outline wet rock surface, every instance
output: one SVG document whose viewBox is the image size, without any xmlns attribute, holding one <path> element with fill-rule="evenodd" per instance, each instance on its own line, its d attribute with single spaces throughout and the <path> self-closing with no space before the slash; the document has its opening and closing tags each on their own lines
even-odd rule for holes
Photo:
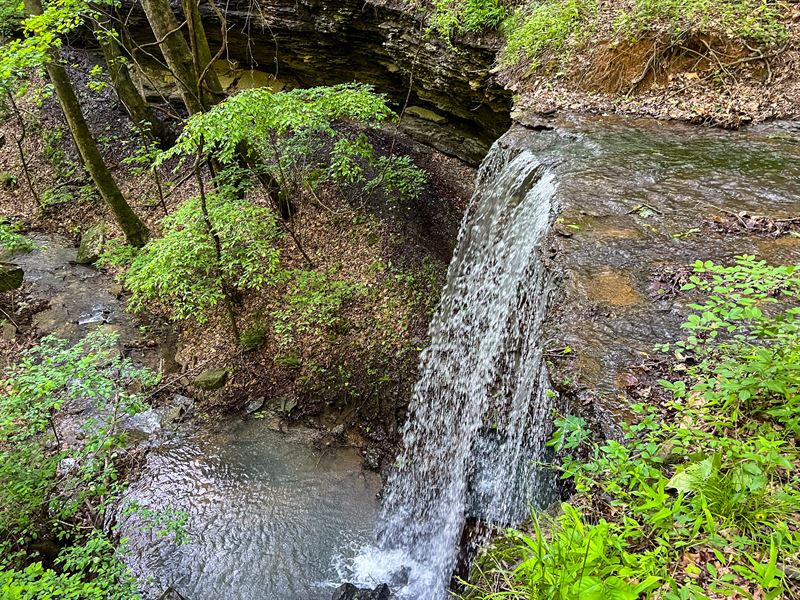
<svg viewBox="0 0 800 600">
<path fill-rule="evenodd" d="M 359 588 L 351 584 L 347 583 L 339 587 L 332 596 L 332 600 L 390 600 L 391 596 L 391 590 L 387 584 L 380 585 L 373 589 Z"/>
<path fill-rule="evenodd" d="M 75 260 L 76 263 L 87 265 L 96 262 L 99 258 L 106 240 L 107 229 L 104 223 L 98 223 L 88 228 L 81 236 L 79 247 Z"/>
<path fill-rule="evenodd" d="M 26 298 L 21 301 L 31 304 L 44 301 L 49 307 L 33 316 L 33 324 L 40 335 L 58 334 L 71 340 L 76 340 L 100 325 L 119 333 L 121 344 L 137 345 L 142 338 L 139 330 L 125 311 L 124 302 L 111 293 L 114 283 L 112 278 L 94 268 L 76 263 L 78 251 L 67 238 L 56 235 L 32 234 L 30 237 L 37 247 L 32 252 L 17 254 L 13 259 L 23 269 Z M 143 358 L 145 353 L 137 351 L 138 357 Z"/>
<path fill-rule="evenodd" d="M 203 390 L 210 391 L 216 390 L 222 388 L 228 380 L 228 369 L 213 368 L 204 370 L 194 378 L 192 382 L 194 386 Z"/>
</svg>

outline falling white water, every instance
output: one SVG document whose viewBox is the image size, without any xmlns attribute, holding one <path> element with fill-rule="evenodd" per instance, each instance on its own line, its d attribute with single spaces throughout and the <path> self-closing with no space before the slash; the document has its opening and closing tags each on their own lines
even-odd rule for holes
<svg viewBox="0 0 800 600">
<path fill-rule="evenodd" d="M 459 543 L 467 518 L 503 525 L 520 522 L 532 503 L 542 503 L 552 491 L 552 478 L 535 467 L 543 456 L 550 406 L 547 377 L 540 340 L 550 286 L 537 246 L 549 226 L 555 183 L 547 169 L 530 151 L 511 150 L 496 142 L 480 169 L 477 187 L 463 223 L 438 310 L 430 326 L 431 344 L 420 357 L 421 377 L 416 384 L 404 433 L 404 448 L 387 486 L 378 535 L 378 548 L 365 549 L 350 567 L 350 578 L 367 586 L 388 581 L 400 598 L 435 600 L 445 597 L 458 556 Z"/>
</svg>

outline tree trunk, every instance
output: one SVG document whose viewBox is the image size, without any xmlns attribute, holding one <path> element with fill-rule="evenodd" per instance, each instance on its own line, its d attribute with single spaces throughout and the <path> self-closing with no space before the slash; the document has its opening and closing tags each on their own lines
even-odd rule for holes
<svg viewBox="0 0 800 600">
<path fill-rule="evenodd" d="M 118 40 L 114 38 L 115 30 L 110 18 L 99 16 L 100 22 L 93 23 L 95 36 L 103 52 L 108 72 L 117 95 L 133 123 L 148 133 L 159 145 L 163 149 L 167 149 L 174 144 L 176 137 L 169 129 L 163 121 L 156 117 L 152 109 L 142 96 L 131 78 L 125 57 L 121 51 Z"/>
<path fill-rule="evenodd" d="M 192 54 L 182 32 L 183 24 L 179 24 L 172 10 L 168 0 L 142 0 L 142 6 L 164 57 L 179 85 L 184 103 L 190 114 L 203 112 L 205 108 L 203 104 Z"/>
<path fill-rule="evenodd" d="M 207 109 L 223 100 L 225 96 L 217 74 L 212 65 L 212 57 L 199 10 L 197 0 L 182 0 L 182 6 L 188 27 L 188 31 L 192 55 L 203 105 Z M 224 21 L 221 26 L 225 27 Z"/>
<path fill-rule="evenodd" d="M 95 141 L 89 129 L 76 96 L 71 82 L 65 70 L 58 62 L 58 56 L 53 56 L 51 61 L 45 65 L 47 72 L 52 83 L 76 146 L 93 181 L 124 233 L 129 244 L 140 248 L 146 243 L 149 233 L 147 228 L 127 203 L 100 154 Z M 43 12 L 40 0 L 24 0 L 26 12 L 32 15 L 39 15 Z"/>
</svg>

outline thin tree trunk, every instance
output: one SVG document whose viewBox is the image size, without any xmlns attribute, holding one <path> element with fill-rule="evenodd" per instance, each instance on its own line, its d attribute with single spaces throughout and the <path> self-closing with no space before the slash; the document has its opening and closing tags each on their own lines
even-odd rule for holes
<svg viewBox="0 0 800 600">
<path fill-rule="evenodd" d="M 45 66 L 54 88 L 74 141 L 86 167 L 98 190 L 123 231 L 129 244 L 140 248 L 146 243 L 149 233 L 147 228 L 127 203 L 101 156 L 87 124 L 70 80 L 65 70 L 58 62 L 58 57 L 54 56 Z M 43 12 L 40 0 L 24 0 L 26 12 L 32 15 L 39 15 Z"/>
<path fill-rule="evenodd" d="M 168 0 L 142 0 L 142 6 L 164 57 L 169 67 L 178 82 L 185 105 L 190 114 L 195 114 L 204 110 L 197 74 L 195 70 L 192 54 L 181 30 L 186 23 L 179 24 L 173 12 Z"/>
<path fill-rule="evenodd" d="M 200 195 L 201 207 L 201 211 L 207 232 L 212 238 L 214 242 L 217 270 L 221 272 L 222 268 L 222 245 L 219 237 L 209 216 L 204 184 L 200 170 L 200 156 L 199 153 L 195 165 L 195 173 L 198 183 Z M 232 335 L 237 344 L 240 338 L 240 331 L 236 317 L 231 291 L 226 279 L 222 277 L 221 282 L 225 308 L 227 314 L 230 322 Z"/>
<path fill-rule="evenodd" d="M 125 58 L 121 52 L 118 40 L 114 38 L 115 30 L 109 17 L 100 17 L 101 21 L 94 23 L 94 33 L 103 53 L 110 78 L 119 99 L 134 124 L 149 134 L 159 145 L 163 150 L 171 147 L 175 141 L 175 136 L 161 119 L 157 118 L 152 109 L 143 97 L 132 80 Z"/>
<path fill-rule="evenodd" d="M 12 106 L 20 127 L 21 133 L 21 137 L 14 137 L 18 150 L 23 168 L 23 171 L 31 193 L 39 206 L 41 207 L 41 200 L 36 190 L 31 177 L 30 171 L 24 151 L 23 144 L 27 135 L 27 130 L 24 119 L 14 99 L 13 94 L 9 91 L 7 95 Z"/>
<path fill-rule="evenodd" d="M 182 6 L 188 27 L 188 31 L 195 72 L 197 76 L 202 102 L 206 109 L 221 102 L 225 96 L 217 74 L 213 67 L 213 61 L 198 6 L 197 0 L 182 0 Z"/>
</svg>

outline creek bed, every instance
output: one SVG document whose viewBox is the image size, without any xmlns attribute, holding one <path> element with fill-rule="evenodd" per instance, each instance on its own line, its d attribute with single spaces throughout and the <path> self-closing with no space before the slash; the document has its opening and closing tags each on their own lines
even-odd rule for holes
<svg viewBox="0 0 800 600">
<path fill-rule="evenodd" d="M 144 526 L 142 512 L 120 517 L 121 534 L 127 538 L 128 563 L 143 585 L 146 598 L 157 597 L 170 585 L 188 599 L 260 599 L 327 600 L 338 583 L 337 564 L 348 559 L 372 539 L 378 509 L 379 475 L 364 470 L 357 451 L 346 448 L 328 448 L 320 452 L 313 447 L 313 432 L 297 430 L 286 433 L 271 429 L 261 420 L 233 422 L 217 433 L 203 432 L 166 441 L 150 453 L 140 478 L 131 486 L 126 497 L 151 510 L 174 509 L 188 513 L 187 543 L 177 544 L 173 534 L 162 536 Z"/>
</svg>

